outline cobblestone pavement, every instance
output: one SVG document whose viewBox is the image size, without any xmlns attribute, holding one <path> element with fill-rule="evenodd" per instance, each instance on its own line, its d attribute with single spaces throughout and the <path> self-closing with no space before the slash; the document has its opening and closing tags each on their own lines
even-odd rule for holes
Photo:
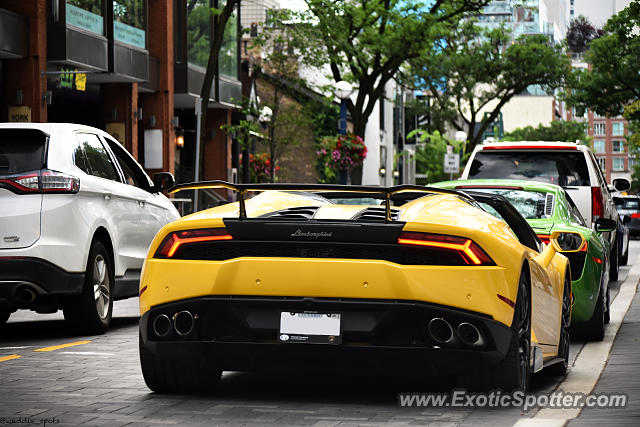
<svg viewBox="0 0 640 427">
<path fill-rule="evenodd" d="M 15 313 L 0 333 L 0 424 L 106 425 L 110 426 L 213 425 L 308 425 L 312 426 L 430 425 L 434 426 L 471 425 L 511 426 L 522 417 L 531 416 L 519 409 L 421 408 L 403 408 L 398 405 L 398 392 L 448 391 L 452 386 L 445 381 L 415 381 L 372 378 L 256 374 L 252 373 L 225 373 L 215 394 L 208 396 L 165 396 L 154 394 L 146 387 L 139 367 L 137 317 L 137 298 L 115 303 L 113 327 L 108 333 L 98 336 L 78 336 L 70 333 L 60 313 L 45 315 L 23 312 Z M 535 375 L 533 392 L 552 391 L 560 382 L 552 376 Z M 582 346 L 582 342 L 574 342 L 571 349 L 574 358 Z M 617 290 L 617 284 L 612 284 L 613 296 Z M 626 268 L 622 271 L 621 280 L 626 277 Z M 6 360 L 13 354 L 21 357 Z M 59 347 L 70 342 L 77 345 Z M 640 242 L 633 249 L 640 250 Z"/>
</svg>

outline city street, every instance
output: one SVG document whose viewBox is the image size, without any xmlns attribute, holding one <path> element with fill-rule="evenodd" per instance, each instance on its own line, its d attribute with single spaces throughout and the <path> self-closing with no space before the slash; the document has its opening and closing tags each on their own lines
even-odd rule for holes
<svg viewBox="0 0 640 427">
<path fill-rule="evenodd" d="M 524 411 L 520 408 L 405 408 L 398 404 L 398 392 L 450 391 L 452 385 L 444 381 L 421 382 L 406 380 L 377 378 L 310 376 L 226 372 L 215 394 L 208 396 L 167 396 L 154 394 L 146 387 L 139 368 L 137 298 L 116 302 L 112 330 L 101 336 L 78 336 L 69 332 L 61 314 L 39 315 L 22 311 L 14 314 L 0 334 L 0 424 L 21 423 L 72 425 L 262 425 L 266 424 L 327 426 L 342 425 L 478 425 L 503 426 L 537 424 L 543 420 L 552 425 L 563 425 L 568 420 L 610 424 L 613 416 L 621 425 L 628 424 L 633 416 L 638 416 L 640 393 L 632 372 L 638 365 L 638 356 L 629 345 L 638 340 L 638 331 L 626 322 L 637 322 L 640 301 L 636 298 L 613 346 L 611 364 L 604 363 L 617 330 L 636 291 L 639 269 L 640 241 L 630 241 L 630 265 L 621 268 L 620 281 L 611 283 L 612 319 L 602 343 L 587 343 L 575 338 L 571 346 L 571 371 L 561 381 L 549 375 L 535 375 L 533 382 L 532 393 L 551 393 L 554 389 L 589 393 L 597 380 L 595 391 L 628 393 L 628 407 L 624 409 L 591 409 L 587 410 L 549 409 Z M 622 380 L 630 383 L 617 387 Z"/>
</svg>

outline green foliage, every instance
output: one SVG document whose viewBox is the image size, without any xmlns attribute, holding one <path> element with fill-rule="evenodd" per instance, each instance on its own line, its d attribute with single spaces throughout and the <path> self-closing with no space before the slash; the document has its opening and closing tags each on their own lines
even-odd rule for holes
<svg viewBox="0 0 640 427">
<path fill-rule="evenodd" d="M 587 122 L 580 122 L 556 120 L 551 122 L 549 126 L 538 125 L 536 128 L 529 126 L 522 128 L 518 128 L 504 135 L 503 140 L 508 141 L 567 141 L 565 142 L 585 141 L 589 139 L 587 132 Z"/>
<path fill-rule="evenodd" d="M 465 142 L 460 142 L 451 140 L 442 135 L 437 131 L 430 133 L 424 132 L 417 130 L 409 133 L 406 138 L 411 138 L 416 137 L 420 143 L 416 148 L 415 156 L 416 160 L 416 174 L 424 174 L 427 176 L 425 184 L 448 180 L 450 175 L 444 172 L 444 157 L 447 151 L 447 145 L 453 146 L 455 152 L 461 152 Z"/>
<path fill-rule="evenodd" d="M 483 134 L 499 115 L 501 108 L 516 95 L 525 92 L 531 85 L 537 85 L 550 92 L 562 85 L 570 64 L 560 45 L 551 45 L 548 38 L 542 35 L 523 35 L 512 41 L 510 32 L 503 28 L 486 29 L 475 24 L 471 19 L 457 26 L 452 26 L 437 43 L 433 44 L 429 53 L 412 60 L 407 81 L 416 82 L 424 89 L 425 84 L 431 99 L 432 124 L 442 132 L 449 125 L 468 134 L 469 150 L 480 142 Z"/>
<path fill-rule="evenodd" d="M 434 40 L 440 37 L 448 23 L 458 22 L 463 13 L 474 11 L 487 4 L 490 0 L 441 0 L 434 2 L 430 0 L 374 0 L 366 1 L 306 0 L 308 9 L 297 16 L 295 30 L 305 42 L 301 47 L 300 56 L 305 61 L 321 67 L 328 64 L 334 81 L 349 80 L 358 90 L 354 100 L 348 99 L 347 104 L 356 134 L 362 136 L 368 119 L 378 101 L 384 94 L 385 86 L 396 74 L 405 61 L 423 55 Z"/>
<path fill-rule="evenodd" d="M 640 99 L 640 73 L 638 73 L 638 64 L 640 64 L 640 38 L 637 31 L 640 26 L 640 2 L 634 1 L 626 8 L 616 15 L 610 18 L 604 28 L 604 35 L 590 43 L 590 48 L 586 55 L 586 62 L 590 64 L 590 69 L 576 69 L 571 72 L 568 82 L 571 92 L 566 95 L 566 99 L 569 104 L 581 109 L 589 108 L 601 115 L 610 115 L 614 116 L 622 113 L 625 107 L 634 101 Z"/>
<path fill-rule="evenodd" d="M 211 32 L 210 10 L 207 0 L 189 0 L 187 4 L 187 37 L 188 61 L 198 66 L 206 67 L 209 58 L 210 46 L 210 30 Z"/>
</svg>

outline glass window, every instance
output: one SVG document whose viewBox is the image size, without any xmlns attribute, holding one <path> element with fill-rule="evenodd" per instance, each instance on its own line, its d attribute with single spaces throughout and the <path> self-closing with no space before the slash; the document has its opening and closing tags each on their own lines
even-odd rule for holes
<svg viewBox="0 0 640 427">
<path fill-rule="evenodd" d="M 612 135 L 615 136 L 623 136 L 624 134 L 624 123 L 622 122 L 616 122 L 612 123 Z"/>
<path fill-rule="evenodd" d="M 103 36 L 104 34 L 103 0 L 66 0 L 65 14 L 66 20 L 66 24 L 80 28 Z"/>
<path fill-rule="evenodd" d="M 474 179 L 492 178 L 499 179 L 520 179 L 541 181 L 563 186 L 574 185 L 590 185 L 589 173 L 587 167 L 585 155 L 580 153 L 505 151 L 479 151 L 474 158 L 470 171 L 469 178 Z"/>
<path fill-rule="evenodd" d="M 623 171 L 624 169 L 624 160 L 625 159 L 617 157 L 619 158 L 613 158 L 613 171 Z"/>
<path fill-rule="evenodd" d="M 125 183 L 142 189 L 149 190 L 152 184 L 147 176 L 137 163 L 125 149 L 117 143 L 109 138 L 105 138 L 123 173 L 125 179 Z"/>
<path fill-rule="evenodd" d="M 208 61 L 210 48 L 211 24 L 211 15 L 210 11 L 209 0 L 192 0 L 187 3 L 187 36 L 188 62 L 202 67 L 206 67 Z"/>
<path fill-rule="evenodd" d="M 479 191 L 501 195 L 507 199 L 525 219 L 536 219 L 547 218 L 545 211 L 553 212 L 553 202 L 550 198 L 550 206 L 547 206 L 547 193 L 523 190 L 493 188 L 487 189 L 483 188 Z"/>
<path fill-rule="evenodd" d="M 93 134 L 83 133 L 77 134 L 79 143 L 80 143 L 88 161 L 90 170 L 90 174 L 98 177 L 120 182 L 119 174 L 108 153 L 97 136 Z"/>
<path fill-rule="evenodd" d="M 596 122 L 598 123 L 594 123 L 594 135 L 605 135 L 606 130 L 606 126 L 604 122 Z"/>
<path fill-rule="evenodd" d="M 614 140 L 613 143 L 613 152 L 618 153 L 624 152 L 624 142 L 619 140 Z"/>
<path fill-rule="evenodd" d="M 238 39 L 237 35 L 238 29 L 238 21 L 237 14 L 235 11 L 230 17 L 226 25 L 223 38 L 223 43 L 220 52 L 220 74 L 234 78 L 238 78 Z M 219 0 L 219 8 L 223 8 L 226 3 L 226 0 Z"/>
<path fill-rule="evenodd" d="M 146 48 L 146 37 L 145 6 L 146 0 L 113 0 L 114 29 L 114 39 L 127 44 L 144 49 Z"/>
<path fill-rule="evenodd" d="M 593 144 L 595 153 L 605 153 L 606 150 L 605 145 L 605 141 L 603 140 L 594 140 L 594 142 Z"/>
<path fill-rule="evenodd" d="M 597 159 L 601 170 L 604 171 L 606 170 L 606 158 L 602 157 L 598 157 Z"/>
<path fill-rule="evenodd" d="M 47 139 L 46 135 L 38 130 L 26 129 L 2 129 L 0 132 L 0 176 L 12 175 L 37 170 L 43 167 L 45 163 L 45 147 Z"/>
<path fill-rule="evenodd" d="M 85 153 L 83 149 L 83 146 L 79 140 L 74 151 L 74 163 L 79 169 L 88 174 L 91 174 L 91 170 Z"/>
<path fill-rule="evenodd" d="M 634 158 L 629 158 L 628 161 L 628 166 L 630 170 L 636 169 L 635 168 L 638 164 L 638 160 Z"/>
</svg>

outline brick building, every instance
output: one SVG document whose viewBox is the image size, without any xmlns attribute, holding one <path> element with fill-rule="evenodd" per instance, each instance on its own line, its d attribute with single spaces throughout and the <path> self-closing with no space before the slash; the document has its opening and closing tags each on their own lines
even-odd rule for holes
<svg viewBox="0 0 640 427">
<path fill-rule="evenodd" d="M 0 121 L 67 122 L 86 124 L 104 129 L 115 136 L 149 172 L 164 170 L 174 172 L 180 181 L 193 180 L 195 127 L 194 105 L 203 81 L 214 21 L 208 9 L 222 6 L 223 0 L 76 0 L 4 0 L 0 5 Z M 231 140 L 218 126 L 230 122 L 235 103 L 242 96 L 239 75 L 239 58 L 240 14 L 239 9 L 228 25 L 226 37 L 220 56 L 220 76 L 211 89 L 202 168 L 203 179 L 228 179 L 231 162 Z M 184 147 L 176 145 L 176 129 L 184 136 Z"/>
</svg>

